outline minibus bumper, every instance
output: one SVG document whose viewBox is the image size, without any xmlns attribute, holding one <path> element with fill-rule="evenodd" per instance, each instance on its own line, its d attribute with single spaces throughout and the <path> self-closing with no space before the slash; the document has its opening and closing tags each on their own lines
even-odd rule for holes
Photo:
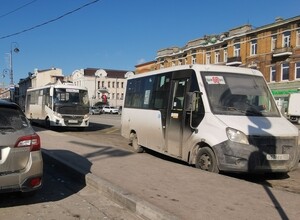
<svg viewBox="0 0 300 220">
<path fill-rule="evenodd" d="M 300 151 L 295 138 L 295 139 L 286 142 L 280 141 L 275 145 L 270 145 L 266 144 L 264 145 L 242 144 L 230 141 L 229 140 L 221 143 L 213 147 L 215 153 L 218 160 L 218 166 L 220 171 L 240 172 L 261 173 L 268 173 L 277 172 L 286 173 L 295 169 L 298 167 L 299 159 L 299 155 Z"/>
</svg>

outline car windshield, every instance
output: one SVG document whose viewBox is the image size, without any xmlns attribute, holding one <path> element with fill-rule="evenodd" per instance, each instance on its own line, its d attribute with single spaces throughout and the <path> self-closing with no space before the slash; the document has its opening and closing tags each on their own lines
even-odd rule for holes
<svg viewBox="0 0 300 220">
<path fill-rule="evenodd" d="M 231 73 L 221 73 L 203 72 L 202 77 L 212 112 L 216 114 L 236 115 L 259 116 L 272 116 L 277 117 L 281 115 L 278 110 L 270 92 L 263 78 L 263 77 L 252 75 L 239 74 Z"/>
</svg>

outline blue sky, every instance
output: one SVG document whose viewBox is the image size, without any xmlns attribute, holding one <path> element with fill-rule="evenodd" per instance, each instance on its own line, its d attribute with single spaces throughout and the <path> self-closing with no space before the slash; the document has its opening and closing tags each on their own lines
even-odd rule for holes
<svg viewBox="0 0 300 220">
<path fill-rule="evenodd" d="M 228 30 L 248 23 L 256 27 L 273 23 L 276 17 L 281 17 L 285 19 L 300 15 L 300 0 L 226 0 L 203 1 L 199 0 L 100 0 L 71 14 L 67 13 L 93 2 L 93 0 L 0 0 L 0 76 L 9 68 L 9 54 L 11 46 L 16 42 L 19 48 L 19 53 L 13 53 L 14 82 L 18 83 L 19 79 L 27 77 L 28 72 L 33 72 L 35 68 L 42 70 L 54 67 L 62 69 L 64 75 L 70 75 L 75 69 L 90 68 L 97 68 L 127 70 L 134 70 L 137 64 L 154 60 L 159 49 L 174 46 L 183 47 L 188 41 L 212 34 L 218 34 Z M 9 74 L 0 78 L 0 86 L 9 84 Z M 46 24 L 36 28 L 34 27 L 45 23 Z"/>
</svg>

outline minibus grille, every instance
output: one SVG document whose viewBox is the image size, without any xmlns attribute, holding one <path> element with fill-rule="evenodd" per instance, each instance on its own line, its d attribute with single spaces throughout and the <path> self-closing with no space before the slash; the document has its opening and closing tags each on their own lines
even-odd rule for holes
<svg viewBox="0 0 300 220">
<path fill-rule="evenodd" d="M 269 154 L 279 154 L 288 153 L 292 151 L 295 151 L 295 147 L 297 146 L 297 137 L 284 137 L 264 136 L 249 136 L 249 143 L 252 145 L 256 146 L 260 152 L 268 153 Z"/>
<path fill-rule="evenodd" d="M 78 106 L 58 106 L 57 108 L 57 112 L 61 114 L 65 114 L 80 115 L 88 114 L 89 113 L 89 109 L 88 107 Z"/>
</svg>

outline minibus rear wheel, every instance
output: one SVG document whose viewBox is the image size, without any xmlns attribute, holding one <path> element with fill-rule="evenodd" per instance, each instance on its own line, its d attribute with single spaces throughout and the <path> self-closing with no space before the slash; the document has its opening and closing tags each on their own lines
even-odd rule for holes
<svg viewBox="0 0 300 220">
<path fill-rule="evenodd" d="M 136 133 L 131 133 L 132 146 L 134 150 L 134 152 L 138 153 L 142 153 L 144 151 L 143 147 L 140 147 L 142 146 L 138 144 L 138 140 L 137 135 Z"/>
<path fill-rule="evenodd" d="M 214 153 L 211 148 L 207 147 L 204 147 L 200 148 L 196 156 L 196 160 L 195 164 L 196 168 L 207 171 L 217 173 L 219 173 L 219 170 L 217 166 L 217 161 Z"/>
</svg>

